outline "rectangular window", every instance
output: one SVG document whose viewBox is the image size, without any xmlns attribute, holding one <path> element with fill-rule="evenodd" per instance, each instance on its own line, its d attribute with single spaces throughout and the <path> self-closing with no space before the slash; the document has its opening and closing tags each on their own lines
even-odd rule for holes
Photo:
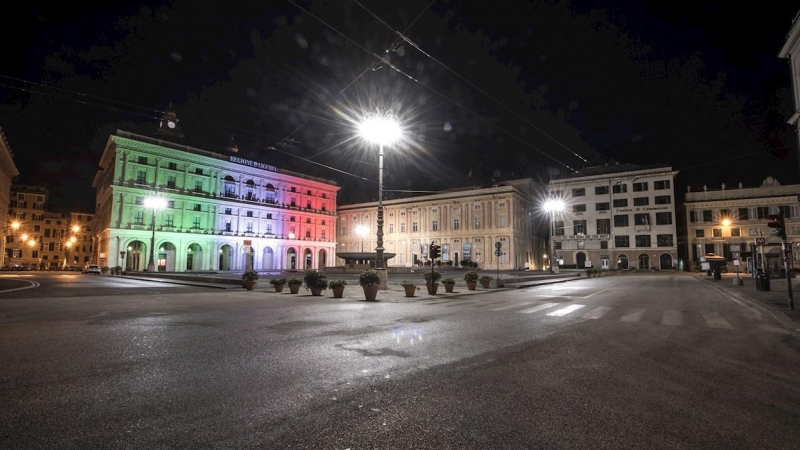
<svg viewBox="0 0 800 450">
<path fill-rule="evenodd" d="M 413 223 L 412 221 L 412 232 L 417 232 L 419 231 L 418 226 L 418 222 L 414 221 Z"/>
<path fill-rule="evenodd" d="M 558 241 L 554 243 L 554 250 L 561 250 L 562 248 L 562 242 Z"/>
<path fill-rule="evenodd" d="M 713 215 L 711 210 L 703 210 L 702 214 L 703 222 L 709 223 L 707 222 L 712 222 L 712 219 Z"/>
<path fill-rule="evenodd" d="M 660 247 L 670 247 L 674 246 L 673 243 L 673 235 L 671 234 L 660 234 L 658 235 L 657 236 L 657 246 Z"/>
<path fill-rule="evenodd" d="M 607 211 L 610 209 L 610 205 L 608 202 L 604 202 L 602 203 L 596 203 L 596 211 Z"/>
<path fill-rule="evenodd" d="M 194 204 L 194 206 L 193 210 L 196 211 L 201 211 L 201 204 Z"/>
<path fill-rule="evenodd" d="M 698 238 L 704 238 L 705 236 L 704 229 L 696 229 L 695 232 L 695 237 Z"/>
<path fill-rule="evenodd" d="M 200 229 L 200 217 L 196 216 L 194 218 L 193 216 L 192 229 Z"/>
<path fill-rule="evenodd" d="M 144 212 L 142 211 L 136 211 L 134 215 L 134 224 L 137 225 L 144 225 Z"/>
<path fill-rule="evenodd" d="M 226 218 L 224 226 L 225 225 L 224 231 L 229 232 L 233 231 L 232 230 L 232 223 L 230 219 L 227 219 Z"/>
<path fill-rule="evenodd" d="M 586 220 L 578 220 L 573 222 L 573 226 L 574 234 L 577 235 L 585 235 L 586 233 Z"/>
<path fill-rule="evenodd" d="M 648 182 L 637 182 L 639 183 L 634 183 L 632 184 L 632 188 L 634 192 L 641 192 L 648 191 L 649 186 Z"/>
<path fill-rule="evenodd" d="M 167 201 L 167 207 L 173 209 L 174 209 L 175 205 L 174 204 L 175 202 L 171 200 L 169 201 Z"/>
<path fill-rule="evenodd" d="M 266 215 L 266 219 L 271 219 L 269 220 L 273 219 L 273 217 L 272 213 L 267 213 Z"/>
<path fill-rule="evenodd" d="M 247 211 L 246 213 L 246 217 L 253 217 L 253 211 Z"/>
<path fill-rule="evenodd" d="M 572 189 L 572 196 L 575 197 L 581 197 L 586 195 L 585 192 L 585 188 L 574 188 L 576 189 Z"/>
<path fill-rule="evenodd" d="M 196 168 L 195 170 L 195 174 L 202 175 L 203 175 L 203 169 L 201 168 Z"/>
<path fill-rule="evenodd" d="M 562 221 L 555 221 L 554 224 L 554 235 L 559 236 L 563 236 L 564 234 L 564 222 Z"/>
<path fill-rule="evenodd" d="M 174 225 L 174 215 L 172 214 L 166 214 L 162 217 L 164 217 L 164 224 L 162 225 L 169 227 L 173 227 Z"/>
<path fill-rule="evenodd" d="M 661 190 L 670 189 L 671 185 L 671 184 L 670 180 L 663 180 L 659 181 L 654 181 L 654 190 Z"/>
<path fill-rule="evenodd" d="M 136 182 L 138 184 L 146 184 L 146 171 L 137 171 L 137 175 Z"/>
<path fill-rule="evenodd" d="M 608 186 L 596 186 L 595 189 L 595 195 L 602 195 L 607 194 L 609 193 Z"/>
<path fill-rule="evenodd" d="M 654 197 L 654 204 L 659 205 L 667 204 L 671 204 L 671 197 L 670 195 L 666 195 L 664 196 L 658 196 Z"/>
<path fill-rule="evenodd" d="M 390 234 L 394 233 L 394 224 L 392 223 L 390 223 L 388 227 L 388 233 Z"/>
<path fill-rule="evenodd" d="M 460 219 L 456 218 L 454 219 L 453 220 L 453 230 L 459 230 L 460 228 Z"/>
<path fill-rule="evenodd" d="M 137 162 L 140 164 L 145 164 L 145 166 L 148 162 L 148 160 L 146 156 L 138 156 Z"/>
<path fill-rule="evenodd" d="M 232 209 L 230 208 L 225 208 L 224 213 L 227 215 L 231 215 L 232 213 Z"/>
<path fill-rule="evenodd" d="M 246 222 L 246 232 L 251 233 L 253 233 L 253 222 Z"/>
<path fill-rule="evenodd" d="M 712 231 L 713 238 L 714 237 L 722 237 L 722 229 L 718 228 L 714 228 Z"/>
<path fill-rule="evenodd" d="M 272 228 L 272 224 L 266 224 L 266 234 L 272 235 L 273 233 Z"/>
<path fill-rule="evenodd" d="M 756 236 L 756 237 L 760 236 L 760 229 L 757 227 L 752 227 L 748 229 L 748 236 L 752 236 L 750 237 Z"/>
<path fill-rule="evenodd" d="M 634 206 L 645 206 L 649 205 L 649 197 L 635 197 L 634 200 Z"/>
<path fill-rule="evenodd" d="M 433 231 L 438 231 L 439 227 L 438 226 L 438 222 L 437 220 L 433 220 L 432 222 L 431 229 Z"/>
<path fill-rule="evenodd" d="M 168 175 L 167 187 L 173 189 L 175 189 L 176 185 L 176 177 L 171 175 L 169 177 Z"/>
<path fill-rule="evenodd" d="M 168 169 L 173 170 L 177 170 L 177 164 L 174 162 L 168 162 Z"/>
<path fill-rule="evenodd" d="M 195 180 L 195 184 L 194 191 L 197 192 L 201 192 L 203 191 L 202 186 L 202 181 L 200 180 Z"/>
<path fill-rule="evenodd" d="M 572 206 L 574 207 L 572 208 L 574 213 L 581 212 L 585 212 L 586 210 L 586 205 L 584 204 L 577 204 Z"/>
<path fill-rule="evenodd" d="M 596 224 L 597 234 L 610 234 L 610 219 L 597 219 Z"/>
<path fill-rule="evenodd" d="M 600 243 L 600 248 L 603 249 L 608 249 L 608 241 L 604 240 L 603 239 Z"/>
<path fill-rule="evenodd" d="M 626 193 L 627 191 L 627 185 L 625 184 L 617 184 L 612 187 L 612 192 L 616 194 L 619 193 Z"/>
<path fill-rule="evenodd" d="M 629 217 L 626 213 L 626 215 L 615 215 L 614 218 L 614 227 L 625 227 L 629 226 Z"/>
<path fill-rule="evenodd" d="M 720 212 L 720 218 L 726 218 L 731 219 L 732 217 L 731 215 L 731 211 L 728 209 L 721 209 Z"/>
<path fill-rule="evenodd" d="M 629 236 L 614 236 L 615 242 L 614 246 L 617 248 L 626 248 L 630 247 L 630 243 Z"/>
<path fill-rule="evenodd" d="M 636 247 L 639 248 L 644 248 L 651 247 L 651 236 L 649 235 L 638 235 L 635 237 L 636 243 Z"/>
<path fill-rule="evenodd" d="M 481 220 L 479 217 L 475 217 L 474 220 L 474 229 L 480 229 L 481 227 Z"/>
<path fill-rule="evenodd" d="M 739 228 L 732 228 L 730 229 L 731 235 L 731 237 L 739 237 L 741 236 Z"/>
<path fill-rule="evenodd" d="M 614 199 L 613 202 L 613 206 L 616 208 L 627 207 L 628 205 L 628 199 L 626 198 L 622 198 L 620 199 Z"/>
<path fill-rule="evenodd" d="M 406 233 L 406 225 L 405 223 L 401 223 L 400 226 L 400 232 L 402 233 Z"/>
<path fill-rule="evenodd" d="M 748 209 L 749 208 L 739 208 L 738 211 L 738 219 L 741 220 L 749 220 Z"/>
<path fill-rule="evenodd" d="M 326 233 L 325 229 L 321 229 L 320 232 L 320 238 L 324 240 L 326 239 Z"/>
<path fill-rule="evenodd" d="M 306 230 L 305 233 L 305 237 L 307 238 L 311 238 L 311 232 L 310 230 Z"/>
<path fill-rule="evenodd" d="M 500 216 L 499 219 L 499 227 L 501 228 L 505 228 L 507 225 L 507 217 L 505 216 Z"/>
<path fill-rule="evenodd" d="M 671 225 L 673 222 L 672 217 L 672 213 L 670 212 L 660 212 L 656 213 L 656 225 Z"/>
<path fill-rule="evenodd" d="M 650 218 L 650 214 L 648 213 L 637 213 L 639 214 L 635 214 L 634 220 L 636 225 L 646 226 L 651 224 Z"/>
</svg>

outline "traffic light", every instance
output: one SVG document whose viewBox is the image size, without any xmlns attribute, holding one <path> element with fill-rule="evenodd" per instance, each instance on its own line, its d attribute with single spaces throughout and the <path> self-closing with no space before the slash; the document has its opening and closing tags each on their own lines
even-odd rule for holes
<svg viewBox="0 0 800 450">
<path fill-rule="evenodd" d="M 779 215 L 768 215 L 768 227 L 773 228 L 771 235 L 778 236 L 785 240 L 786 238 L 785 225 L 784 216 L 777 214 Z"/>
<path fill-rule="evenodd" d="M 432 244 L 430 247 L 430 257 L 431 259 L 435 259 L 440 257 L 440 248 L 438 245 Z"/>
</svg>

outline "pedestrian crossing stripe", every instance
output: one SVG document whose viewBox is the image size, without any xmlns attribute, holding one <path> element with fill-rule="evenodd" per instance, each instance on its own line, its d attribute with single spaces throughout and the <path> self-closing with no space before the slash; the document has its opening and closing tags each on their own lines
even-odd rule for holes
<svg viewBox="0 0 800 450">
<path fill-rule="evenodd" d="M 552 312 L 547 314 L 549 316 L 564 316 L 584 307 L 586 305 L 573 304 L 561 309 Z"/>
</svg>

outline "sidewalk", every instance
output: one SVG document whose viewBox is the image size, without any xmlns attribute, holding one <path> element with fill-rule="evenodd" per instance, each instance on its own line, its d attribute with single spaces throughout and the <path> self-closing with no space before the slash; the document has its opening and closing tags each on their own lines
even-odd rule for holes
<svg viewBox="0 0 800 450">
<path fill-rule="evenodd" d="M 800 328 L 800 280 L 793 278 L 792 283 L 795 310 L 789 310 L 787 283 L 786 279 L 770 279 L 770 291 L 757 291 L 755 279 L 746 274 L 739 274 L 744 284 L 740 286 L 733 286 L 733 280 L 736 274 L 723 274 L 721 280 L 715 280 L 710 276 L 704 275 L 694 275 L 699 279 L 713 284 L 717 287 L 736 296 L 740 296 L 773 312 L 779 320 L 794 328 Z"/>
</svg>

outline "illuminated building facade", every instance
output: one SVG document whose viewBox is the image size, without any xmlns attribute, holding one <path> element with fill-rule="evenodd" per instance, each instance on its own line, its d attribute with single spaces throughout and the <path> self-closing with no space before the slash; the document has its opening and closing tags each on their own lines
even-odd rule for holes
<svg viewBox="0 0 800 450">
<path fill-rule="evenodd" d="M 94 260 L 101 266 L 119 267 L 128 271 L 147 270 L 152 238 L 155 270 L 173 272 L 196 271 L 228 271 L 320 268 L 332 264 L 335 247 L 336 196 L 339 189 L 333 182 L 299 174 L 238 156 L 234 147 L 228 155 L 174 143 L 183 137 L 172 111 L 168 110 L 159 125 L 160 137 L 145 136 L 119 130 L 108 138 L 93 185 L 97 191 L 95 220 L 96 244 Z M 164 197 L 167 208 L 155 211 L 148 208 L 146 199 L 151 196 Z"/>
<path fill-rule="evenodd" d="M 12 181 L 19 173 L 13 161 L 13 153 L 0 127 L 0 226 L 4 234 L 0 240 L 0 257 L 3 257 L 0 261 L 0 266 L 9 264 L 9 256 L 6 250 L 6 244 L 12 233 L 10 226 L 9 209 L 10 202 Z"/>
<path fill-rule="evenodd" d="M 597 269 L 652 269 L 669 270 L 677 268 L 677 229 L 675 213 L 674 177 L 678 174 L 669 167 L 661 166 L 646 167 L 629 164 L 617 164 L 587 168 L 558 180 L 551 181 L 548 186 L 549 197 L 564 200 L 565 210 L 554 214 L 552 226 L 554 254 L 563 266 L 581 269 L 591 267 Z"/>
<path fill-rule="evenodd" d="M 398 199 L 384 200 L 384 245 L 386 252 L 396 254 L 386 262 L 388 267 L 412 267 L 424 265 L 428 258 L 428 249 L 431 244 L 439 244 L 442 260 L 457 265 L 466 260 L 477 263 L 479 268 L 491 270 L 498 268 L 504 270 L 530 268 L 534 270 L 540 269 L 545 250 L 542 240 L 534 239 L 533 234 L 538 217 L 534 211 L 535 186 L 530 178 L 503 182 L 489 188 L 472 188 L 448 191 L 437 194 Z M 377 245 L 377 202 L 339 205 L 338 254 L 359 253 L 362 247 L 372 253 Z M 362 237 L 355 232 L 361 226 L 366 226 L 372 232 Z M 495 256 L 495 243 L 501 243 L 501 256 Z M 345 265 L 345 260 L 337 257 L 337 265 Z"/>
</svg>

